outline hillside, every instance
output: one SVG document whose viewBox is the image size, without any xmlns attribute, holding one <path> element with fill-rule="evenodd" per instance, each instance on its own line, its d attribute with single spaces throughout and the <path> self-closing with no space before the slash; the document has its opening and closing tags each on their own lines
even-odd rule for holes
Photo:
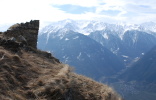
<svg viewBox="0 0 156 100">
<path fill-rule="evenodd" d="M 49 32 L 44 33 L 38 37 L 38 48 L 40 48 L 40 49 L 52 52 L 53 54 L 63 62 L 70 65 L 74 66 L 76 70 L 75 71 L 80 74 L 82 74 L 95 79 L 98 80 L 103 77 L 110 76 L 115 74 L 119 71 L 124 68 L 124 66 L 121 60 L 115 55 L 107 49 L 100 44 L 94 40 L 82 34 L 68 30 L 65 33 L 64 30 L 60 29 L 60 30 L 56 32 L 52 32 L 48 31 Z M 47 40 L 48 35 L 47 37 L 48 33 L 50 35 L 48 39 Z"/>
<path fill-rule="evenodd" d="M 40 30 L 38 40 L 38 48 L 49 51 L 63 62 L 67 63 L 75 67 L 76 69 L 75 71 L 84 75 L 89 76 L 101 82 L 106 83 L 113 87 L 127 100 L 155 100 L 156 96 L 155 67 L 155 52 L 153 48 L 156 44 L 155 29 L 155 23 L 133 24 L 120 23 L 118 24 L 111 24 L 99 21 L 88 21 L 62 20 L 64 21 L 54 22 Z M 147 53 L 151 48 L 152 50 L 151 53 Z M 124 67 L 122 66 L 124 63 Z"/>
<path fill-rule="evenodd" d="M 0 35 L 0 89 L 1 87 L 0 94 L 0 99 L 3 100 L 121 100 L 120 96 L 111 88 L 106 85 L 96 82 L 89 78 L 73 73 L 70 67 L 67 65 L 60 63 L 58 59 L 55 58 L 49 53 L 42 51 L 36 49 L 39 24 L 39 21 L 33 21 L 25 23 L 15 25 L 5 32 L 1 32 Z"/>
<path fill-rule="evenodd" d="M 116 35 L 119 33 L 109 30 L 102 30 L 104 31 L 100 31 L 92 32 L 89 36 L 94 39 L 98 42 L 102 44 L 103 46 L 107 48 L 115 54 L 119 56 L 124 61 L 126 65 L 129 65 L 134 59 L 139 57 L 143 55 L 143 54 L 147 52 L 153 47 L 156 45 L 156 39 L 153 35 L 143 31 L 133 30 L 129 30 L 124 32 L 121 40 L 119 36 Z"/>
<path fill-rule="evenodd" d="M 153 48 L 148 52 L 137 62 L 133 64 L 131 68 L 130 68 L 121 75 L 120 78 L 122 78 L 126 80 L 132 81 L 132 80 L 151 82 L 156 82 L 156 70 L 155 72 L 156 68 L 156 46 Z"/>
<path fill-rule="evenodd" d="M 156 63 L 156 46 L 155 46 L 148 52 L 143 56 L 129 68 L 119 75 L 117 78 L 119 81 L 112 83 L 113 87 L 127 100 L 155 100 L 156 96 Z"/>
</svg>

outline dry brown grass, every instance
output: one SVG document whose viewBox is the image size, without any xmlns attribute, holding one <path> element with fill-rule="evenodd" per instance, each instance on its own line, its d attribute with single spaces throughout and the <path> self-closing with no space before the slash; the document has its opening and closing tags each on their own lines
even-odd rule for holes
<svg viewBox="0 0 156 100">
<path fill-rule="evenodd" d="M 21 25 L 17 23 L 8 28 L 8 30 L 12 30 L 15 29 L 15 28 L 20 26 Z"/>
<path fill-rule="evenodd" d="M 111 88 L 108 86 L 101 83 L 99 83 L 89 78 L 85 77 L 81 75 L 78 75 L 73 73 L 72 76 L 71 74 L 74 83 L 72 84 L 74 88 L 72 89 L 75 91 L 79 93 L 81 93 L 82 96 L 84 96 L 84 99 L 89 100 L 121 100 L 120 96 Z M 76 98 L 78 98 L 77 96 Z"/>
<path fill-rule="evenodd" d="M 68 66 L 69 65 L 62 64 L 56 61 L 57 60 L 52 58 L 54 57 L 49 57 L 45 56 L 45 52 L 37 51 L 33 52 L 28 50 L 21 49 L 20 54 L 12 52 L 8 50 L 6 50 L 2 47 L 0 47 L 0 96 L 0 100 L 121 100 L 120 96 L 116 94 L 113 89 L 109 87 L 106 85 L 96 82 L 89 78 L 79 75 L 76 74 L 71 71 L 73 69 Z"/>
</svg>

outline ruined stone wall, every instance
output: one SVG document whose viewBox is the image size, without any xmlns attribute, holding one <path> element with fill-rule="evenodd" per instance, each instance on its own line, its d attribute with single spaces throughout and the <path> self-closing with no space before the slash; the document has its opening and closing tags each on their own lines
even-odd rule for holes
<svg viewBox="0 0 156 100">
<path fill-rule="evenodd" d="M 29 22 L 18 24 L 16 24 L 10 27 L 7 31 L 3 33 L 3 37 L 6 39 L 14 38 L 17 42 L 21 42 L 21 35 L 26 41 L 28 46 L 30 46 L 34 48 L 37 48 L 37 40 L 38 36 L 39 24 L 39 20 L 32 20 Z"/>
</svg>

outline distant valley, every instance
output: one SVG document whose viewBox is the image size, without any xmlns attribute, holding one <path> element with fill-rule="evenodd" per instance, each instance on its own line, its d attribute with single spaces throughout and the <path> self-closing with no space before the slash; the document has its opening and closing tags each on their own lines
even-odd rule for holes
<svg viewBox="0 0 156 100">
<path fill-rule="evenodd" d="M 121 24 L 110 24 L 102 22 L 96 21 L 75 21 L 70 19 L 52 23 L 44 28 L 40 30 L 40 33 L 38 39 L 38 49 L 45 50 L 52 53 L 56 57 L 60 59 L 63 62 L 73 66 L 76 72 L 90 77 L 94 79 L 111 85 L 124 96 L 127 100 L 147 100 L 148 96 L 152 98 L 149 100 L 153 100 L 156 95 L 153 91 L 156 91 L 155 82 L 148 80 L 154 80 L 154 76 L 156 75 L 155 71 L 155 62 L 154 58 L 147 58 L 156 54 L 155 52 L 151 53 L 153 50 L 152 48 L 156 45 L 156 23 L 151 22 L 145 23 L 139 25 L 129 24 L 119 23 Z M 141 96 L 136 97 L 136 95 L 144 95 L 144 99 L 141 98 Z M 120 91 L 127 91 L 124 94 Z M 148 59 L 152 59 L 149 63 Z M 153 87 L 155 89 L 149 89 Z M 150 90 L 150 91 L 145 90 Z"/>
</svg>

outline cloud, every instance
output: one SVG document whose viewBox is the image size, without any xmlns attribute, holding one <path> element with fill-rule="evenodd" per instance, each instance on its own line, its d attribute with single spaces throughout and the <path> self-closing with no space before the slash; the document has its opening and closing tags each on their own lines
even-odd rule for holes
<svg viewBox="0 0 156 100">
<path fill-rule="evenodd" d="M 0 4 L 0 14 L 1 12 L 0 20 L 1 24 L 6 23 L 18 23 L 22 22 L 29 21 L 32 19 L 37 19 L 41 20 L 41 26 L 43 26 L 47 24 L 52 21 L 56 21 L 66 19 L 68 18 L 73 19 L 80 19 L 95 20 L 93 19 L 113 22 L 121 21 L 128 22 L 134 22 L 139 23 L 147 21 L 156 21 L 156 8 L 155 3 L 156 5 L 156 0 L 148 0 L 150 1 L 144 0 L 137 1 L 135 0 L 2 0 Z"/>
<path fill-rule="evenodd" d="M 100 14 L 109 15 L 110 16 L 114 16 L 118 15 L 121 11 L 117 10 L 103 10 L 105 11 L 101 11 Z"/>
<path fill-rule="evenodd" d="M 54 5 L 53 7 L 59 8 L 61 10 L 67 13 L 76 14 L 82 14 L 86 12 L 95 12 L 96 7 L 83 7 L 78 5 L 74 5 L 67 4 L 63 5 Z"/>
<path fill-rule="evenodd" d="M 125 7 L 126 11 L 131 12 L 140 13 L 144 13 L 148 14 L 151 13 L 155 13 L 156 15 L 156 11 L 155 7 L 154 10 L 151 6 L 147 5 L 141 5 L 131 4 L 126 4 L 128 5 L 125 5 L 124 9 Z"/>
<path fill-rule="evenodd" d="M 76 5 L 84 7 L 94 7 L 99 5 L 100 1 L 101 0 L 51 0 L 51 2 L 49 2 L 53 5 L 68 5 L 66 4 L 72 5 Z M 49 1 L 50 1 L 50 0 L 49 0 Z"/>
<path fill-rule="evenodd" d="M 45 2 L 49 0 L 3 0 L 2 2 L 1 0 L 0 7 L 0 11 L 1 15 L 0 20 L 1 23 L 13 23 L 29 21 L 32 19 L 37 19 L 41 20 L 41 24 L 43 21 L 43 23 L 45 22 L 57 20 L 61 20 L 63 15 L 65 16 L 66 13 L 65 12 L 60 10 L 57 8 L 52 7 L 50 4 L 50 2 Z"/>
</svg>

